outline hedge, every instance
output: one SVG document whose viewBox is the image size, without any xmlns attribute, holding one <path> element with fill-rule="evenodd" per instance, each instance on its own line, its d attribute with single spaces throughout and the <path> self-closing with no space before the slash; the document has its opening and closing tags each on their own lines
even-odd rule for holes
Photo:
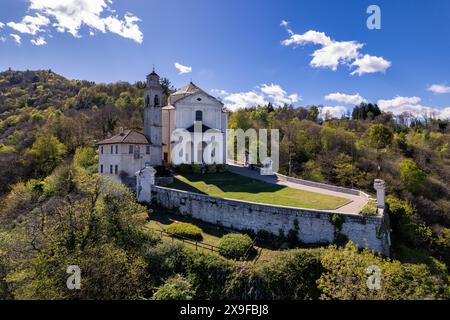
<svg viewBox="0 0 450 320">
<path fill-rule="evenodd" d="M 244 258 L 246 254 L 252 253 L 254 249 L 253 247 L 253 243 L 251 239 L 248 235 L 240 234 L 227 234 L 222 237 L 219 242 L 219 254 L 229 259 L 233 259 L 238 260 Z"/>
<path fill-rule="evenodd" d="M 202 231 L 200 228 L 192 224 L 180 222 L 177 222 L 170 225 L 166 228 L 166 232 L 174 236 L 179 237 L 191 239 L 197 241 L 201 241 L 203 240 Z"/>
</svg>

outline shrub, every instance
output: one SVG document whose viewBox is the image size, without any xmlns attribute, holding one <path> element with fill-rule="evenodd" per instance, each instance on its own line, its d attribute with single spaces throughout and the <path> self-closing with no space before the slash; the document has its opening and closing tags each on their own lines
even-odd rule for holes
<svg viewBox="0 0 450 320">
<path fill-rule="evenodd" d="M 378 214 L 377 209 L 377 205 L 375 201 L 371 200 L 362 208 L 360 214 L 363 216 L 374 216 Z"/>
<path fill-rule="evenodd" d="M 421 170 L 413 160 L 408 159 L 401 162 L 400 165 L 401 166 L 400 177 L 406 185 L 408 190 L 414 193 L 419 191 L 426 179 L 426 173 Z"/>
<path fill-rule="evenodd" d="M 257 300 L 269 300 L 318 299 L 320 295 L 316 282 L 321 276 L 324 270 L 321 264 L 319 250 L 294 249 L 278 253 L 275 258 L 265 262 L 256 263 L 241 271 L 235 273 L 232 279 L 228 282 L 226 291 L 228 299 Z"/>
<path fill-rule="evenodd" d="M 207 168 L 207 173 L 215 173 L 217 172 L 217 168 L 216 165 L 212 164 L 214 165 L 209 165 Z"/>
<path fill-rule="evenodd" d="M 218 164 L 217 166 L 216 164 L 217 172 L 220 173 L 224 173 L 228 171 L 228 166 L 225 164 Z"/>
<path fill-rule="evenodd" d="M 201 172 L 201 165 L 199 164 L 193 164 L 192 167 L 192 173 L 196 174 L 200 174 Z"/>
<path fill-rule="evenodd" d="M 170 278 L 160 287 L 158 289 L 153 296 L 152 300 L 192 300 L 195 294 L 194 290 L 191 283 L 186 279 L 180 275 L 177 275 L 171 278 Z"/>
<path fill-rule="evenodd" d="M 202 234 L 202 230 L 198 227 L 192 224 L 188 223 L 177 222 L 170 225 L 166 228 L 166 232 L 174 236 L 182 237 L 190 239 L 197 241 L 201 241 L 203 238 Z"/>
<path fill-rule="evenodd" d="M 187 164 L 179 164 L 175 169 L 177 173 L 184 174 L 191 173 L 192 171 L 191 165 Z"/>
<path fill-rule="evenodd" d="M 345 219 L 341 214 L 335 213 L 334 214 L 330 216 L 330 221 L 334 226 L 337 231 L 340 231 L 342 228 L 343 223 L 345 222 Z"/>
<path fill-rule="evenodd" d="M 230 261 L 220 256 L 207 253 L 192 251 L 194 250 L 185 249 L 183 262 L 185 266 L 186 276 L 196 290 L 195 300 L 216 300 L 224 298 L 224 291 L 228 281 L 235 270 L 235 265 Z"/>
<path fill-rule="evenodd" d="M 252 252 L 254 250 L 251 239 L 248 235 L 240 234 L 227 234 L 220 239 L 219 246 L 219 253 L 223 256 L 230 259 L 240 259 L 245 258 L 245 255 Z"/>
</svg>

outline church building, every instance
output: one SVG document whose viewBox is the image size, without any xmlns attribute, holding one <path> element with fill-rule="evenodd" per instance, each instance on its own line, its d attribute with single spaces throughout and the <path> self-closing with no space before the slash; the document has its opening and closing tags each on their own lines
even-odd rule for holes
<svg viewBox="0 0 450 320">
<path fill-rule="evenodd" d="M 183 163 L 204 163 L 207 159 L 209 163 L 226 163 L 226 132 L 228 124 L 228 114 L 224 107 L 223 103 L 191 82 L 169 96 L 167 105 L 163 107 L 164 95 L 159 75 L 154 71 L 147 76 L 144 97 L 144 134 L 134 130 L 125 130 L 121 129 L 118 135 L 101 141 L 97 143 L 99 150 L 99 172 L 112 178 L 117 181 L 123 181 L 123 177 L 133 177 L 137 171 L 149 166 L 157 167 L 163 165 L 168 166 L 173 164 L 172 150 L 179 141 L 173 137 L 182 132 L 191 136 L 189 140 L 183 142 L 182 157 Z M 204 156 L 206 145 L 215 139 L 221 139 L 219 153 L 214 148 L 205 160 Z"/>
</svg>

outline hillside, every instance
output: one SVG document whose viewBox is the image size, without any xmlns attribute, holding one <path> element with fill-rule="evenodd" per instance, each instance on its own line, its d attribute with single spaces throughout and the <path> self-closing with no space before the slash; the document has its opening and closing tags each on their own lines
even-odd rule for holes
<svg viewBox="0 0 450 320">
<path fill-rule="evenodd" d="M 380 111 L 376 105 L 362 104 L 355 109 L 352 119 L 319 119 L 319 109 L 315 106 L 274 108 L 270 105 L 232 112 L 229 122 L 230 128 L 275 128 L 280 130 L 280 171 L 293 176 L 373 192 L 373 179 L 380 178 L 387 182 L 389 213 L 392 225 L 393 262 L 365 251 L 360 251 L 351 244 L 323 249 L 296 249 L 279 252 L 281 258 L 255 265 L 241 272 L 239 262 L 191 252 L 180 246 L 163 241 L 154 234 L 143 232 L 134 217 L 147 209 L 137 204 L 132 193 L 119 185 L 107 183 L 97 175 L 97 160 L 93 142 L 117 131 L 119 127 L 143 129 L 143 92 L 139 87 L 128 83 L 96 84 L 88 81 L 70 80 L 49 71 L 9 71 L 0 73 L 0 207 L 0 298 L 79 298 L 122 299 L 149 298 L 166 287 L 186 288 L 183 294 L 200 299 L 230 298 L 239 299 L 399 299 L 448 298 L 448 269 L 450 262 L 450 128 L 448 121 L 415 118 L 403 121 Z M 75 260 L 90 270 L 86 277 L 87 291 L 70 293 L 59 283 L 65 283 L 65 266 Z M 372 264 L 383 265 L 385 286 L 382 291 L 370 292 L 365 287 L 366 267 Z M 166 95 L 172 89 L 168 80 L 163 79 Z M 349 285 L 357 279 L 362 287 Z"/>
<path fill-rule="evenodd" d="M 5 173 L 0 178 L 0 194 L 8 190 L 8 186 L 17 181 L 48 174 L 49 171 L 39 172 L 38 168 L 33 168 L 34 161 L 30 149 L 38 137 L 45 137 L 54 136 L 65 146 L 67 155 L 73 154 L 77 146 L 90 145 L 96 139 L 101 139 L 112 133 L 120 126 L 142 129 L 142 114 L 143 96 L 142 89 L 128 83 L 98 84 L 86 81 L 69 80 L 49 70 L 45 71 L 14 71 L 10 70 L 0 73 L 0 170 Z"/>
</svg>

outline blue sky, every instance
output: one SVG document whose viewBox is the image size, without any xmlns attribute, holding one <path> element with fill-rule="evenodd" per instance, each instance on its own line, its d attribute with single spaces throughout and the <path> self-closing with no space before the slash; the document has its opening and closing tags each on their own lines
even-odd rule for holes
<svg viewBox="0 0 450 320">
<path fill-rule="evenodd" d="M 322 104 L 329 107 L 330 112 L 339 112 L 359 101 L 379 102 L 383 109 L 397 113 L 404 111 L 421 112 L 437 112 L 444 118 L 450 114 L 450 91 L 450 0 L 413 1 L 349 0 L 342 1 L 320 0 L 311 1 L 201 0 L 184 1 L 164 0 L 1 0 L 0 8 L 0 69 L 51 69 L 67 77 L 102 82 L 143 80 L 155 64 L 159 75 L 168 77 L 177 88 L 192 80 L 206 90 L 220 96 L 231 107 L 259 102 L 292 102 L 296 105 Z M 369 30 L 366 25 L 368 5 L 377 4 L 381 10 L 381 30 Z M 174 66 L 176 62 L 186 67 L 183 74 Z"/>
</svg>

